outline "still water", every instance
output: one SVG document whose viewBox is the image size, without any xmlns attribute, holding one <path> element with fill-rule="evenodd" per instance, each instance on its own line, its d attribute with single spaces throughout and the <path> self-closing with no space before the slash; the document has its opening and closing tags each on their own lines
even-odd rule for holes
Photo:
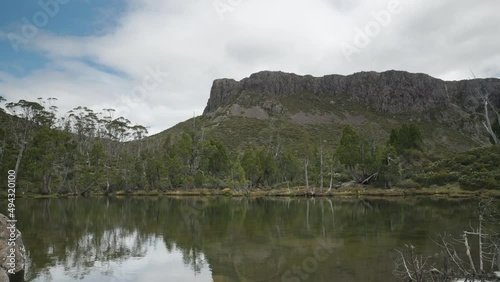
<svg viewBox="0 0 500 282">
<path fill-rule="evenodd" d="M 394 249 L 411 243 L 420 251 L 429 255 L 437 251 L 432 239 L 445 231 L 457 236 L 472 223 L 477 222 L 477 200 L 413 199 L 362 199 L 348 200 L 316 198 L 312 199 L 180 198 L 115 198 L 17 199 L 17 227 L 22 231 L 28 257 L 26 281 L 201 281 L 230 282 L 228 281 L 397 281 L 393 274 Z"/>
</svg>

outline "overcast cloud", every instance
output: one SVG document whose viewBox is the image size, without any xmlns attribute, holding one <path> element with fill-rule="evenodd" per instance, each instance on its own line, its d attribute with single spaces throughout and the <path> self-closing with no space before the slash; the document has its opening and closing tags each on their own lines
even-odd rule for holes
<svg viewBox="0 0 500 282">
<path fill-rule="evenodd" d="M 123 115 L 136 123 L 151 127 L 149 133 L 157 133 L 202 112 L 208 99 L 212 80 L 223 77 L 241 79 L 261 70 L 274 70 L 319 76 L 330 74 L 349 74 L 361 71 L 383 71 L 392 69 L 426 73 L 445 80 L 471 79 L 471 70 L 478 77 L 500 77 L 500 0 L 469 1 L 461 0 L 432 1 L 428 0 L 400 0 L 399 13 L 392 13 L 389 25 L 380 26 L 380 30 L 363 49 L 355 46 L 356 27 L 363 30 L 374 19 L 372 13 L 388 8 L 390 0 L 337 1 L 331 0 L 220 0 L 220 3 L 236 3 L 231 11 L 217 12 L 212 0 L 175 1 L 171 0 L 132 0 L 105 9 L 94 9 L 99 15 L 88 23 L 95 31 L 84 34 L 53 31 L 50 23 L 16 53 L 11 49 L 2 49 L 3 56 L 23 59 L 24 54 L 35 54 L 44 58 L 44 63 L 18 74 L 13 70 L 27 67 L 17 66 L 15 62 L 0 70 L 0 94 L 10 101 L 43 97 L 57 97 L 62 112 L 81 104 L 97 109 L 116 108 L 116 116 Z M 0 42 L 10 44 L 6 34 L 23 23 L 14 21 L 1 25 Z M 353 54 L 347 59 L 341 48 L 343 43 L 358 48 L 359 53 Z M 145 78 L 149 91 L 138 96 L 137 87 L 143 86 Z M 61 5 L 59 13 L 54 19 L 64 14 L 66 8 L 74 3 L 70 2 L 65 6 Z M 151 70 L 161 72 L 156 79 L 150 80 Z M 29 19 L 34 14 L 25 14 Z"/>
</svg>

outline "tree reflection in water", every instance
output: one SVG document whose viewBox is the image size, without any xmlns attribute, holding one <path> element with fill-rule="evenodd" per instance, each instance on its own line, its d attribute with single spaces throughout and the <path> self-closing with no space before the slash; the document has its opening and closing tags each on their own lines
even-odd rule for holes
<svg viewBox="0 0 500 282">
<path fill-rule="evenodd" d="M 103 282 L 118 277 L 128 280 L 135 275 L 162 277 L 188 272 L 199 281 L 208 273 L 207 281 L 282 281 L 283 275 L 313 256 L 319 240 L 328 241 L 335 250 L 326 260 L 318 263 L 317 268 L 299 281 L 395 281 L 392 272 L 392 251 L 410 241 L 424 252 L 431 253 L 434 247 L 431 237 L 442 231 L 459 232 L 475 218 L 475 200 L 452 201 L 427 199 L 386 200 L 293 199 L 274 200 L 238 198 L 155 198 L 118 198 L 18 199 L 18 227 L 23 233 L 29 259 L 26 275 L 27 280 L 58 280 L 54 273 L 57 267 L 63 269 L 66 276 L 59 281 L 77 280 L 94 281 L 98 271 Z M 185 267 L 172 266 L 177 255 Z M 136 273 L 130 274 L 132 267 Z"/>
</svg>

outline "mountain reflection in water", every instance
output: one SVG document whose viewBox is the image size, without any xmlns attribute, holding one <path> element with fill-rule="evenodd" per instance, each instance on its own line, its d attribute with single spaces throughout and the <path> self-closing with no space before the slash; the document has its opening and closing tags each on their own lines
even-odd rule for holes
<svg viewBox="0 0 500 282">
<path fill-rule="evenodd" d="M 59 199 L 18 199 L 17 220 L 27 249 L 28 261 L 26 276 L 28 281 L 257 281 L 397 281 L 392 273 L 395 248 L 400 248 L 410 242 L 424 253 L 433 254 L 438 250 L 430 238 L 445 231 L 457 235 L 477 219 L 477 204 L 476 200 L 412 199 L 390 200 L 379 199 L 349 200 L 319 198 L 311 199 L 184 198 L 81 198 Z"/>
</svg>

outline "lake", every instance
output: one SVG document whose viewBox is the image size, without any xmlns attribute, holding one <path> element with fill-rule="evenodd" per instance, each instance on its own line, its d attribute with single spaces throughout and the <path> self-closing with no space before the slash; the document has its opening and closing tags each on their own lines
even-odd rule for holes
<svg viewBox="0 0 500 282">
<path fill-rule="evenodd" d="M 477 223 L 477 200 L 452 200 L 427 198 L 409 199 L 258 199 L 236 198 L 124 198 L 18 199 L 16 203 L 17 226 L 22 232 L 28 256 L 26 275 L 27 281 L 213 281 L 217 282 L 246 281 L 398 281 L 393 274 L 395 250 L 409 243 L 425 254 L 434 254 L 438 250 L 432 239 L 444 231 L 457 236 L 472 223 Z M 7 207 L 6 201 L 2 199 L 2 207 Z"/>
</svg>

